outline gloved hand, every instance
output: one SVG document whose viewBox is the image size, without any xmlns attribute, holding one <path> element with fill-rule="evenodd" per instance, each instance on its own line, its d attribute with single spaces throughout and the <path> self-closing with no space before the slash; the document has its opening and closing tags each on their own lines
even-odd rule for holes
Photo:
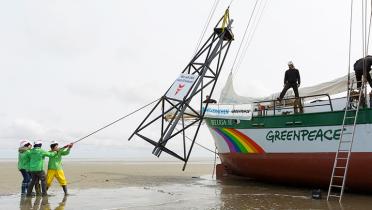
<svg viewBox="0 0 372 210">
<path fill-rule="evenodd" d="M 296 85 L 299 87 L 300 87 L 300 84 Z"/>
<path fill-rule="evenodd" d="M 73 143 L 71 143 L 68 145 L 70 149 L 73 147 Z"/>
</svg>

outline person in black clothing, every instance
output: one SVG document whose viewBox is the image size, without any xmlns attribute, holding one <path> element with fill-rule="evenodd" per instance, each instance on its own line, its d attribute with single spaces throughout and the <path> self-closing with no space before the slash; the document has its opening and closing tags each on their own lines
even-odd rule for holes
<svg viewBox="0 0 372 210">
<path fill-rule="evenodd" d="M 364 58 L 362 58 L 356 61 L 354 65 L 354 69 L 356 77 L 357 82 L 357 86 L 358 90 L 360 88 L 362 83 L 363 69 L 363 65 L 365 65 L 366 73 L 366 79 L 368 82 L 371 88 L 372 88 L 372 81 L 370 73 L 372 64 L 372 56 L 370 55 L 369 55 Z"/>
<path fill-rule="evenodd" d="M 284 87 L 280 95 L 277 99 L 277 100 L 281 101 L 289 88 L 292 88 L 295 94 L 296 99 L 297 98 L 299 97 L 298 88 L 300 85 L 300 76 L 299 72 L 294 66 L 292 61 L 289 61 L 288 64 L 289 69 L 287 71 L 286 69 L 284 80 Z"/>
<path fill-rule="evenodd" d="M 206 95 L 206 99 L 202 102 L 205 103 L 217 103 L 217 101 L 213 99 L 211 99 L 209 95 Z"/>
</svg>

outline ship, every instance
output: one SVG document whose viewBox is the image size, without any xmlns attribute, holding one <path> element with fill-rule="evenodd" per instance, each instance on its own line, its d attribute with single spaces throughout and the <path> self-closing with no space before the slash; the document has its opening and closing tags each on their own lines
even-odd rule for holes
<svg viewBox="0 0 372 210">
<path fill-rule="evenodd" d="M 217 165 L 217 177 L 222 178 L 235 175 L 263 181 L 309 186 L 316 188 L 329 187 L 327 198 L 334 196 L 341 200 L 344 189 L 360 191 L 372 191 L 372 109 L 367 94 L 366 81 L 362 82 L 362 88 L 355 88 L 356 76 L 350 70 L 350 48 L 349 52 L 349 66 L 347 75 L 324 83 L 299 89 L 300 97 L 293 97 L 293 92 L 289 91 L 283 100 L 277 101 L 278 93 L 258 98 L 240 96 L 235 92 L 233 84 L 233 72 L 236 61 L 240 62 L 243 58 L 252 36 L 246 36 L 247 29 L 251 28 L 249 20 L 231 68 L 231 72 L 221 93 L 219 103 L 215 104 L 210 100 L 203 100 L 204 96 L 212 96 L 213 94 L 231 44 L 235 39 L 228 7 L 215 26 L 212 33 L 204 44 L 198 44 L 196 53 L 167 91 L 159 99 L 129 138 L 138 137 L 154 146 L 152 153 L 158 157 L 164 152 L 184 162 L 182 170 L 185 169 L 202 123 L 206 124 L 214 140 L 221 164 Z M 363 70 L 365 79 L 367 70 L 364 66 Z M 335 187 L 340 193 L 333 194 Z M 364 58 L 369 51 L 363 51 Z M 366 37 L 363 43 L 368 43 Z"/>
<path fill-rule="evenodd" d="M 299 89 L 301 105 L 297 106 L 293 102 L 293 92 L 289 92 L 287 99 L 280 102 L 275 99 L 280 93 L 273 94 L 267 97 L 258 99 L 240 96 L 234 91 L 232 75 L 230 74 L 220 96 L 219 104 L 210 105 L 206 112 L 205 121 L 215 142 L 221 162 L 217 167 L 217 178 L 223 178 L 230 175 L 242 176 L 261 181 L 277 183 L 301 185 L 316 188 L 325 188 L 329 186 L 336 154 L 342 134 L 351 133 L 353 128 L 353 119 L 343 122 L 348 97 L 350 97 L 349 109 L 356 111 L 358 98 L 352 95 L 340 97 L 330 97 L 347 91 L 348 81 L 355 81 L 354 74 L 310 87 Z M 345 186 L 348 190 L 363 191 L 371 191 L 372 187 L 372 110 L 367 103 L 363 106 L 358 107 L 358 116 L 356 120 L 353 145 L 350 155 L 350 159 Z M 343 161 L 347 161 L 346 155 Z"/>
</svg>

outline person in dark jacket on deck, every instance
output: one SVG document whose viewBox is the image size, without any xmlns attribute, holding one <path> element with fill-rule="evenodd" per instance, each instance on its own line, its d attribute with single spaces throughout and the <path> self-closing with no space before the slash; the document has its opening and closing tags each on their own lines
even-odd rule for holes
<svg viewBox="0 0 372 210">
<path fill-rule="evenodd" d="M 214 99 L 213 99 L 208 95 L 206 95 L 206 99 L 202 102 L 205 103 L 216 103 L 218 102 Z"/>
<path fill-rule="evenodd" d="M 277 99 L 277 100 L 281 101 L 289 88 L 292 88 L 295 94 L 296 99 L 297 98 L 299 97 L 298 88 L 299 87 L 301 82 L 300 77 L 299 71 L 295 68 L 293 62 L 289 60 L 288 65 L 289 69 L 287 71 L 286 69 L 284 80 L 284 87 L 280 95 Z"/>
<path fill-rule="evenodd" d="M 364 58 L 362 58 L 356 61 L 354 65 L 354 69 L 357 82 L 357 86 L 358 90 L 360 88 L 362 83 L 363 69 L 364 69 L 363 67 L 365 64 L 366 74 L 366 79 L 368 82 L 371 88 L 372 88 L 372 81 L 370 73 L 372 64 L 372 56 L 370 55 L 369 55 Z"/>
</svg>

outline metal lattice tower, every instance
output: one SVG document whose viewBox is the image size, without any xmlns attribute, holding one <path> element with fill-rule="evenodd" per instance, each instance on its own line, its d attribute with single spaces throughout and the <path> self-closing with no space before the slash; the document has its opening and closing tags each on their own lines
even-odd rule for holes
<svg viewBox="0 0 372 210">
<path fill-rule="evenodd" d="M 155 156 L 159 157 L 163 151 L 175 157 L 184 162 L 183 171 L 188 161 L 204 117 L 205 112 L 208 107 L 208 102 L 203 104 L 203 99 L 205 95 L 212 96 L 217 81 L 234 37 L 231 27 L 233 21 L 229 16 L 229 10 L 227 9 L 214 28 L 213 32 L 184 69 L 179 77 L 159 100 L 129 138 L 130 141 L 135 135 L 155 146 L 152 152 Z M 191 141 L 185 141 L 190 136 Z M 182 81 L 186 81 L 186 85 Z"/>
</svg>

